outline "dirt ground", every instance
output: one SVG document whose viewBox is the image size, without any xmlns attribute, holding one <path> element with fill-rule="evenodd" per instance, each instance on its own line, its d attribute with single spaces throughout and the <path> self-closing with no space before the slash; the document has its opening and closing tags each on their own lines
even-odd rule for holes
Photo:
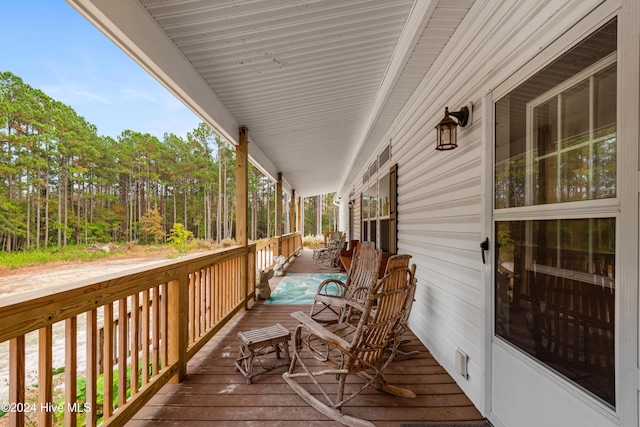
<svg viewBox="0 0 640 427">
<path fill-rule="evenodd" d="M 166 253 L 155 253 L 142 256 L 138 256 L 129 258 L 121 257 L 85 262 L 53 263 L 12 270 L 0 270 L 0 301 L 5 297 L 25 292 L 38 290 L 57 285 L 70 283 L 74 281 L 95 277 L 144 266 L 148 266 L 166 261 L 168 257 Z"/>
</svg>

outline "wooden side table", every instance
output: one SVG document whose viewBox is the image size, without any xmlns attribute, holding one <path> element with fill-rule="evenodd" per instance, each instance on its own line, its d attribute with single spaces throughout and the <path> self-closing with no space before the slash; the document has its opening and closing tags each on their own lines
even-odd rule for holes
<svg viewBox="0 0 640 427">
<path fill-rule="evenodd" d="M 264 373 L 279 367 L 286 366 L 290 364 L 289 342 L 292 334 L 280 324 L 276 325 L 264 328 L 247 331 L 239 332 L 238 336 L 241 340 L 238 357 L 235 361 L 235 369 L 241 372 L 246 378 L 247 384 L 252 384 L 252 378 L 257 375 Z M 262 357 L 275 352 L 277 357 L 269 363 Z M 261 371 L 254 372 L 254 365 L 256 361 Z M 282 359 L 281 354 L 286 356 Z"/>
</svg>

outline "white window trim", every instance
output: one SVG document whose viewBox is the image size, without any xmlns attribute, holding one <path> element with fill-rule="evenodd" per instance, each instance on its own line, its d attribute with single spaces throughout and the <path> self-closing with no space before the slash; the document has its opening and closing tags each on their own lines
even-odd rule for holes
<svg viewBox="0 0 640 427">
<path fill-rule="evenodd" d="M 606 2 L 593 13 L 586 17 L 577 25 L 546 46 L 539 47 L 544 53 L 536 56 L 499 84 L 487 92 L 487 120 L 491 120 L 485 134 L 489 138 L 484 151 L 487 155 L 485 169 L 491 178 L 485 181 L 486 197 L 487 231 L 490 236 L 495 236 L 495 223 L 501 221 L 612 217 L 616 217 L 616 237 L 620 236 L 623 223 L 620 219 L 620 200 L 625 192 L 622 175 L 629 176 L 630 172 L 623 172 L 620 165 L 627 164 L 637 159 L 637 146 L 631 150 L 636 156 L 630 156 L 621 161 L 626 151 L 618 145 L 618 166 L 617 175 L 618 189 L 616 198 L 497 209 L 494 207 L 495 195 L 495 104 L 512 91 L 618 14 L 619 2 Z M 616 409 L 603 404 L 569 380 L 547 368 L 537 360 L 523 355 L 521 350 L 492 333 L 495 329 L 494 269 L 484 276 L 490 290 L 486 298 L 491 309 L 486 312 L 488 316 L 486 323 L 492 325 L 485 337 L 488 354 L 485 360 L 485 369 L 489 377 L 492 369 L 491 357 L 492 345 L 497 344 L 536 369 L 542 375 L 549 377 L 579 400 L 583 401 L 616 423 L 620 418 L 638 421 L 638 400 L 630 389 L 640 392 L 637 387 L 640 382 L 640 366 L 638 370 L 638 378 L 631 379 L 629 375 L 621 375 L 620 371 L 635 363 L 634 357 L 640 353 L 640 341 L 629 329 L 637 332 L 637 328 L 621 327 L 620 318 L 625 315 L 620 301 L 624 299 L 623 294 L 632 294 L 637 297 L 637 292 L 629 292 L 617 286 L 616 299 L 616 345 L 615 349 L 616 377 Z M 620 342 L 632 337 L 638 351 L 633 356 L 628 348 L 620 352 Z M 622 249 L 626 245 L 623 237 L 616 240 L 616 267 L 619 271 Z M 491 382 L 490 378 L 484 387 L 488 397 L 484 403 L 488 413 L 492 413 Z M 631 190 L 625 193 L 637 195 L 640 187 L 640 173 Z M 618 90 L 618 112 L 617 123 L 621 121 L 621 100 L 626 97 Z M 500 423 L 493 413 L 488 417 L 492 422 Z M 622 86 L 620 74 L 625 72 L 618 70 L 618 88 Z M 617 284 L 624 278 L 622 273 L 616 279 Z M 621 19 L 618 15 L 619 33 Z M 619 139 L 624 131 L 619 131 Z M 624 47 L 619 44 L 618 51 Z M 637 255 L 637 248 L 632 252 Z"/>
</svg>

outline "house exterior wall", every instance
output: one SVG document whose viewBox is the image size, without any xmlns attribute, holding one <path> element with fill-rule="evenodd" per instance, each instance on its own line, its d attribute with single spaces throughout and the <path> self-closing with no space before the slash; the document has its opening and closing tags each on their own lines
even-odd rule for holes
<svg viewBox="0 0 640 427">
<path fill-rule="evenodd" d="M 356 193 L 354 197 L 355 202 L 353 209 L 353 229 L 351 233 L 351 240 L 361 240 L 361 229 L 360 225 L 362 217 L 361 216 L 361 209 L 362 205 L 360 200 L 359 193 Z"/>
<path fill-rule="evenodd" d="M 476 3 L 467 16 L 468 23 L 463 33 L 457 33 L 426 77 L 391 129 L 389 136 L 393 142 L 394 161 L 398 163 L 398 251 L 412 254 L 418 266 L 418 289 L 410 326 L 441 364 L 455 376 L 455 355 L 458 348 L 468 355 L 468 378 L 454 378 L 479 408 L 484 406 L 483 384 L 485 369 L 483 365 L 487 327 L 486 317 L 488 288 L 478 244 L 486 237 L 485 205 L 491 202 L 491 194 L 487 194 L 487 180 L 491 181 L 491 175 L 485 174 L 484 163 L 492 141 L 487 140 L 485 129 L 493 126 L 492 117 L 482 113 L 492 110 L 482 105 L 490 91 L 537 54 L 544 45 L 549 43 L 597 5 L 600 1 L 531 2 L 485 1 Z M 435 152 L 435 126 L 442 117 L 445 105 L 454 111 L 469 102 L 473 104 L 471 125 L 459 131 L 459 147 L 453 151 Z"/>
<path fill-rule="evenodd" d="M 392 142 L 392 163 L 398 163 L 398 252 L 412 254 L 417 266 L 418 287 L 410 321 L 411 328 L 484 414 L 490 417 L 498 406 L 491 396 L 501 397 L 492 387 L 493 358 L 504 357 L 492 354 L 492 272 L 490 252 L 485 266 L 482 262 L 479 243 L 492 232 L 493 168 L 493 90 L 523 69 L 521 80 L 541 69 L 554 53 L 546 49 L 581 22 L 588 22 L 583 37 L 621 10 L 632 16 L 619 19 L 619 37 L 635 36 L 628 44 L 636 47 L 620 53 L 624 43 L 619 46 L 618 73 L 635 84 L 631 94 L 622 94 L 620 88 L 618 105 L 627 103 L 638 121 L 637 61 L 639 54 L 637 32 L 630 23 L 639 16 L 637 0 L 602 1 L 597 0 L 502 1 L 493 0 L 477 0 L 465 19 L 460 31 L 456 33 L 380 143 Z M 633 369 L 630 375 L 617 375 L 618 392 L 617 411 L 596 411 L 584 415 L 592 425 L 638 425 L 637 316 L 624 316 L 637 311 L 637 290 L 623 288 L 617 301 L 622 308 L 617 328 L 623 341 L 626 337 L 631 340 L 617 350 L 617 369 Z M 619 243 L 632 254 L 617 259 L 631 284 L 637 283 L 638 252 L 637 247 L 638 223 L 637 203 L 638 164 L 637 159 L 638 125 L 634 125 L 619 133 L 620 142 L 625 134 L 634 146 L 629 152 L 636 157 L 619 166 L 620 197 L 626 209 L 618 220 L 622 227 L 633 225 L 632 237 Z M 472 124 L 458 131 L 458 149 L 442 152 L 435 151 L 435 126 L 443 116 L 445 106 L 453 111 L 468 103 L 473 103 Z M 468 355 L 468 378 L 455 373 L 455 355 L 458 348 Z M 555 425 L 543 422 L 545 414 L 538 413 L 530 425 Z M 514 418 L 502 420 L 494 414 L 492 421 L 514 426 Z M 550 384 L 542 380 L 536 392 L 542 392 Z M 357 182 L 351 185 L 359 190 L 362 186 Z M 625 117 L 618 114 L 620 127 Z M 360 218 L 354 217 L 355 229 Z M 623 184 L 631 177 L 632 184 Z M 508 412 L 514 409 L 497 408 Z"/>
</svg>

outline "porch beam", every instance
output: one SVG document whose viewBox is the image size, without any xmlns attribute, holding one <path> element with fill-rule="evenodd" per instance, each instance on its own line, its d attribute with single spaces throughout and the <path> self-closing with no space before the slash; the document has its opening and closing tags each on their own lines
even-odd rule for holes
<svg viewBox="0 0 640 427">
<path fill-rule="evenodd" d="M 299 230 L 303 238 L 304 237 L 305 221 L 304 222 L 305 209 L 304 198 L 300 196 L 299 195 L 298 202 L 298 232 Z"/>
<path fill-rule="evenodd" d="M 247 295 L 248 285 L 248 129 L 242 125 L 239 129 L 238 145 L 236 147 L 236 240 L 236 244 L 244 248 L 244 255 L 242 256 L 240 270 L 240 281 L 243 291 L 243 295 Z"/>
<path fill-rule="evenodd" d="M 275 235 L 281 237 L 283 229 L 282 223 L 283 217 L 283 211 L 282 198 L 283 194 L 282 177 L 282 172 L 278 172 L 278 178 L 276 184 L 276 204 L 275 209 L 276 213 L 275 224 Z"/>
<path fill-rule="evenodd" d="M 292 233 L 296 231 L 296 212 L 295 205 L 296 207 L 295 196 L 295 189 L 293 189 L 291 194 L 290 207 L 290 215 L 289 228 L 289 232 Z"/>
</svg>

